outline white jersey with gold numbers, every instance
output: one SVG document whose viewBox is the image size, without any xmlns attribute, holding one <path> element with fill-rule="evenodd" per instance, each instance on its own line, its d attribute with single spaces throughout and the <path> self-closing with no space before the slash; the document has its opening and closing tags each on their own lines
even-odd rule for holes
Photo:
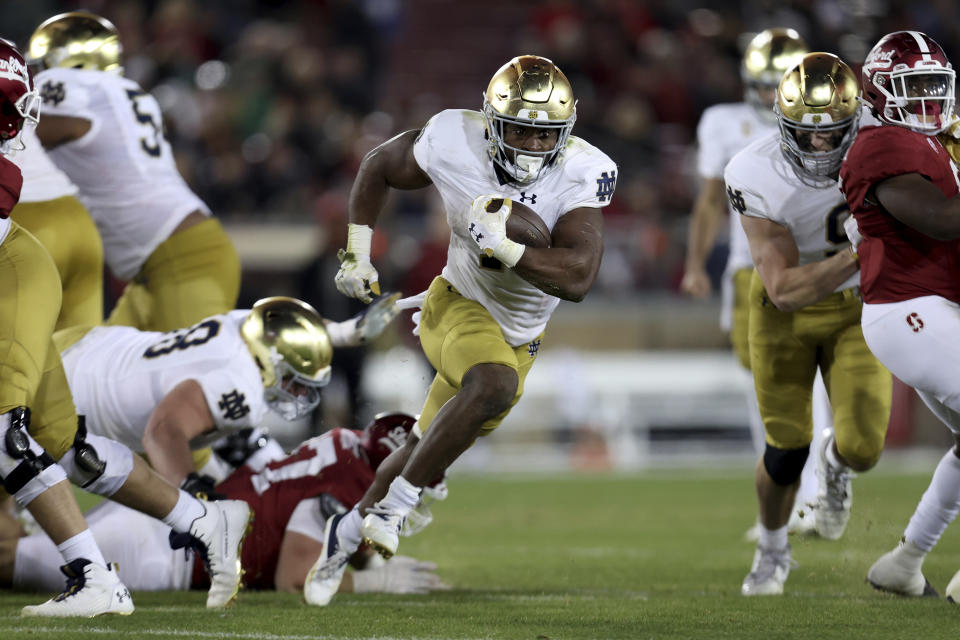
<svg viewBox="0 0 960 640">
<path fill-rule="evenodd" d="M 9 157 L 20 169 L 23 177 L 23 185 L 19 201 L 21 203 L 44 202 L 67 196 L 75 196 L 79 190 L 48 156 L 37 136 L 35 126 L 29 125 L 24 127 L 22 140 L 26 148 Z"/>
<path fill-rule="evenodd" d="M 118 441 L 139 452 L 143 451 L 142 439 L 149 417 L 162 398 L 182 381 L 193 380 L 200 384 L 216 426 L 214 430 L 191 441 L 191 449 L 201 448 L 238 429 L 259 425 L 267 411 L 260 373 L 238 329 L 250 311 L 236 310 L 223 315 L 212 316 L 191 327 L 167 333 L 140 331 L 130 327 L 96 326 L 81 339 L 61 352 L 65 372 L 79 413 L 86 416 L 87 428 L 92 432 Z"/>
<path fill-rule="evenodd" d="M 414 146 L 414 154 L 419 165 L 436 186 L 442 199 L 451 231 L 447 262 L 442 274 L 462 295 L 483 305 L 499 325 L 508 344 L 517 346 L 531 341 L 543 331 L 549 318 L 559 302 L 559 298 L 544 293 L 496 260 L 485 258 L 467 231 L 471 204 L 479 195 L 498 194 L 524 204 L 536 211 L 551 231 L 563 214 L 579 207 L 603 207 L 610 203 L 616 184 L 617 166 L 608 156 L 582 139 L 571 136 L 565 149 L 554 165 L 545 170 L 534 183 L 520 185 L 500 181 L 489 156 L 483 114 L 470 110 L 446 110 L 435 115 L 424 127 Z"/>
<path fill-rule="evenodd" d="M 698 155 L 697 164 L 699 175 L 705 179 L 722 179 L 725 167 L 733 156 L 752 142 L 778 129 L 775 121 L 762 118 L 753 106 L 745 102 L 720 104 L 709 107 L 703 113 L 697 127 Z M 727 273 L 753 266 L 747 239 L 736 212 L 732 211 L 729 222 L 729 255 L 726 269 Z"/>
<path fill-rule="evenodd" d="M 744 215 L 768 219 L 787 228 L 792 234 L 798 248 L 800 265 L 821 261 L 850 245 L 842 226 L 850 211 L 837 183 L 829 180 L 813 185 L 800 179 L 781 151 L 778 131 L 753 143 L 732 158 L 724 173 L 732 209 Z M 859 271 L 838 287 L 837 291 L 859 285 Z"/>
<path fill-rule="evenodd" d="M 160 108 L 156 100 L 133 81 L 112 73 L 53 67 L 38 74 L 35 81 L 43 99 L 43 115 L 66 116 L 90 120 L 90 130 L 80 138 L 50 150 L 49 155 L 79 188 L 78 197 L 90 212 L 103 238 L 105 260 L 115 275 L 122 279 L 132 278 L 155 248 L 164 241 L 187 215 L 198 210 L 209 215 L 209 209 L 189 188 L 177 170 L 169 143 L 165 140 Z"/>
</svg>

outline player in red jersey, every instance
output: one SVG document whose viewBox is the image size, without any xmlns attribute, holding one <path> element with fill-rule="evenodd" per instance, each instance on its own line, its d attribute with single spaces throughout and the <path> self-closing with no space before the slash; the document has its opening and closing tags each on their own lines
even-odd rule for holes
<svg viewBox="0 0 960 640">
<path fill-rule="evenodd" d="M 927 35 L 914 31 L 899 31 L 884 36 L 869 53 L 862 69 L 863 94 L 880 126 L 862 128 L 844 161 L 840 175 L 843 189 L 860 234 L 859 252 L 863 306 L 861 325 L 866 342 L 878 359 L 896 376 L 915 389 L 932 411 L 953 431 L 957 445 L 943 457 L 897 548 L 881 557 L 868 571 L 868 581 L 879 589 L 912 596 L 936 594 L 921 572 L 922 561 L 960 509 L 960 346 L 955 337 L 960 334 L 960 184 L 956 166 L 937 136 L 949 126 L 953 117 L 955 73 L 943 49 Z M 960 572 L 947 587 L 947 597 L 960 598 Z M 848 227 L 848 235 L 858 231 Z"/>
<path fill-rule="evenodd" d="M 403 444 L 416 418 L 400 413 L 379 416 L 361 432 L 338 428 L 306 441 L 285 458 L 267 463 L 259 471 L 244 464 L 216 487 L 216 491 L 231 499 L 247 501 L 256 515 L 244 545 L 241 561 L 248 588 L 296 592 L 302 589 L 306 573 L 322 550 L 325 519 L 357 503 L 373 480 L 376 468 L 389 453 Z M 119 505 L 105 502 L 87 514 L 90 526 L 99 544 L 119 561 L 120 575 L 132 590 L 165 590 L 206 589 L 208 579 L 198 555 L 179 546 L 179 540 L 160 522 Z M 5 537 L 0 537 L 0 583 L 28 589 L 47 589 L 57 570 L 49 556 L 50 540 L 41 534 L 16 539 L 8 522 Z M 435 565 L 403 558 L 353 573 L 343 590 L 361 592 L 421 593 L 446 587 L 433 572 Z M 361 565 L 374 554 L 361 550 L 354 559 L 355 566 Z"/>
</svg>

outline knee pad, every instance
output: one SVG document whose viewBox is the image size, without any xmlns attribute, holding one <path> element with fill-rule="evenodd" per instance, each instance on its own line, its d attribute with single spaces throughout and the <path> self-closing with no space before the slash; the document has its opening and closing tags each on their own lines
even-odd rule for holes
<svg viewBox="0 0 960 640">
<path fill-rule="evenodd" d="M 6 491 L 15 498 L 21 506 L 25 506 L 52 486 L 66 479 L 64 471 L 53 459 L 29 434 L 30 410 L 24 407 L 18 407 L 0 416 L 0 478 Z"/>
<path fill-rule="evenodd" d="M 809 445 L 795 449 L 779 449 L 767 443 L 763 458 L 764 466 L 773 481 L 777 484 L 783 486 L 790 486 L 799 479 L 806 461 L 809 454 Z"/>
<path fill-rule="evenodd" d="M 73 445 L 61 459 L 60 463 L 73 483 L 90 492 L 107 497 L 112 496 L 125 482 L 133 468 L 133 454 L 125 445 L 101 436 L 87 433 L 83 416 L 80 415 Z"/>
</svg>

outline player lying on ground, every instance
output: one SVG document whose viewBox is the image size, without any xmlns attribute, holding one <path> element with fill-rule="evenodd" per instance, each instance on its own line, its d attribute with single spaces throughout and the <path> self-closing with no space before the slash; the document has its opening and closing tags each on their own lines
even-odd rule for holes
<svg viewBox="0 0 960 640">
<path fill-rule="evenodd" d="M 338 428 L 306 441 L 285 458 L 266 463 L 259 471 L 244 463 L 214 490 L 226 497 L 247 502 L 256 515 L 241 556 L 246 585 L 251 589 L 300 592 L 308 570 L 322 550 L 325 519 L 357 502 L 373 480 L 376 468 L 391 451 L 402 445 L 414 423 L 414 417 L 404 414 L 379 415 L 361 432 Z M 161 522 L 115 503 L 104 502 L 87 513 L 90 528 L 106 556 L 117 562 L 121 579 L 131 590 L 170 590 L 205 589 L 208 582 L 200 558 Z M 20 524 L 5 514 L 0 517 L 0 584 L 22 589 L 47 590 L 59 588 L 62 583 L 56 550 L 51 539 L 42 533 L 21 537 Z M 351 561 L 355 568 L 364 568 L 346 576 L 340 591 L 352 592 L 422 593 L 448 588 L 434 572 L 436 565 L 398 556 L 383 564 L 372 550 L 360 549 Z"/>
<path fill-rule="evenodd" d="M 131 327 L 76 327 L 54 334 L 79 413 L 85 415 L 90 432 L 121 442 L 134 451 L 146 453 L 155 469 L 173 484 L 181 484 L 195 468 L 191 450 L 199 450 L 230 433 L 260 424 L 269 409 L 290 421 L 309 413 L 320 403 L 320 390 L 329 380 L 333 348 L 354 345 L 375 337 L 396 314 L 395 296 L 382 298 L 365 310 L 363 315 L 340 323 L 325 321 L 312 307 L 294 298 L 276 297 L 259 300 L 251 310 L 238 310 L 210 317 L 191 327 L 168 333 L 140 331 Z"/>
</svg>

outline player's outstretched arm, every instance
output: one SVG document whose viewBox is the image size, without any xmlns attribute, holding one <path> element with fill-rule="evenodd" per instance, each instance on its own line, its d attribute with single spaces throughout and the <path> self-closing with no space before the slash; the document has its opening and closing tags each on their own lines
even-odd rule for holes
<svg viewBox="0 0 960 640">
<path fill-rule="evenodd" d="M 918 173 L 911 173 L 895 176 L 879 183 L 873 188 L 876 198 L 886 211 L 901 222 L 937 240 L 949 240 L 960 238 L 960 196 L 946 197 L 938 187 Z"/>
<path fill-rule="evenodd" d="M 189 444 L 190 440 L 215 427 L 215 423 L 199 382 L 193 380 L 186 380 L 174 387 L 158 404 L 149 418 L 142 439 L 142 444 L 151 464 L 159 474 L 176 486 L 180 484 L 194 468 Z"/>
<path fill-rule="evenodd" d="M 552 233 L 553 247 L 546 248 L 527 247 L 513 269 L 517 274 L 544 292 L 562 299 L 577 302 L 582 301 L 596 280 L 603 252 L 603 218 L 600 208 L 582 207 L 565 213 L 557 222 Z"/>
<path fill-rule="evenodd" d="M 709 276 L 706 271 L 706 264 L 715 242 L 720 222 L 727 210 L 727 201 L 724 181 L 720 178 L 710 178 L 705 180 L 697 196 L 689 222 L 684 275 L 680 287 L 683 293 L 696 297 L 704 297 L 710 294 L 712 288 Z"/>
<path fill-rule="evenodd" d="M 799 266 L 799 251 L 792 234 L 786 227 L 766 219 L 749 216 L 740 216 L 749 241 L 752 256 L 771 302 L 781 311 L 792 312 L 823 299 L 832 293 L 860 268 L 852 249 L 846 249 L 824 260 Z"/>
</svg>

